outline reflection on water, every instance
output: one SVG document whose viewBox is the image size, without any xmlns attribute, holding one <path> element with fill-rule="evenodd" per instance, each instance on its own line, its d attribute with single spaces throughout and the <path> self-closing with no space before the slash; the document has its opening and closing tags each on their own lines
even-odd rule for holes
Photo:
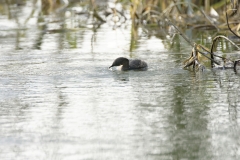
<svg viewBox="0 0 240 160">
<path fill-rule="evenodd" d="M 98 30 L 86 29 L 80 29 L 76 31 L 56 32 L 45 32 L 47 26 L 42 25 L 39 29 L 31 28 L 24 30 L 13 30 L 1 31 L 0 42 L 1 53 L 0 60 L 0 145 L 0 159 L 115 159 L 218 159 L 240 159 L 240 129 L 239 124 L 240 92 L 239 88 L 240 76 L 231 70 L 213 70 L 207 69 L 203 72 L 194 72 L 182 69 L 182 61 L 188 56 L 191 49 L 178 35 L 172 40 L 162 40 L 153 36 L 149 37 L 139 34 L 142 39 L 137 39 L 134 48 L 130 48 L 131 44 L 131 32 L 129 28 L 112 30 L 106 25 L 101 26 Z M 149 67 L 147 71 L 112 71 L 108 69 L 115 58 L 120 56 L 143 59 L 148 63 Z M 133 49 L 133 53 L 128 51 Z"/>
<path fill-rule="evenodd" d="M 148 70 L 143 72 L 135 71 L 124 72 L 118 71 L 113 72 L 107 69 L 115 57 L 111 52 L 101 53 L 80 53 L 76 50 L 64 50 L 58 53 L 53 53 L 33 50 L 28 53 L 21 51 L 15 51 L 11 53 L 3 53 L 0 59 L 1 63 L 0 68 L 1 72 L 0 115 L 1 130 L 0 135 L 1 148 L 0 155 L 1 159 L 29 158 L 42 159 L 120 159 L 124 157 L 131 159 L 239 159 L 239 118 L 238 114 L 239 108 L 239 76 L 232 71 L 215 71 L 207 70 L 202 73 L 194 73 L 183 69 L 179 66 L 172 66 L 177 53 L 165 52 L 150 52 L 154 58 L 148 58 L 147 53 L 141 51 L 137 53 L 139 57 L 145 57 L 150 66 Z"/>
</svg>

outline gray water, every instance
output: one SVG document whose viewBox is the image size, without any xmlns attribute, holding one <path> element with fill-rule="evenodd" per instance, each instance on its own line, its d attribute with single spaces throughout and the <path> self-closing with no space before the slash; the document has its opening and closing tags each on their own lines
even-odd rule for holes
<svg viewBox="0 0 240 160">
<path fill-rule="evenodd" d="M 133 52 L 129 52 L 130 44 L 130 29 L 121 28 L 113 30 L 107 25 L 103 25 L 96 31 L 86 28 L 81 30 L 64 33 L 47 33 L 31 28 L 24 30 L 2 29 L 0 39 L 0 126 L 0 160 L 12 159 L 16 160 L 37 159 L 97 159 L 108 160 L 119 159 L 165 160 L 207 159 L 224 160 L 228 159 L 235 160 L 240 159 L 240 117 L 238 113 L 240 109 L 240 76 L 232 70 L 218 70 L 208 67 L 202 72 L 195 72 L 189 69 L 183 69 L 182 62 L 189 56 L 191 49 L 185 41 L 179 37 L 177 43 L 172 48 L 170 40 L 162 40 L 154 36 L 148 37 L 142 36 Z M 108 69 L 114 59 L 120 56 L 143 59 L 148 63 L 149 67 L 147 71 L 117 71 Z M 1 23 L 2 27 L 9 24 Z"/>
</svg>

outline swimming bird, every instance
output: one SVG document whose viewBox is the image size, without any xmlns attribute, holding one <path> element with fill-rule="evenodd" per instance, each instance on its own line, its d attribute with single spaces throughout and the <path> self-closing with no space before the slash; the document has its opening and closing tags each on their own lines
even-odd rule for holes
<svg viewBox="0 0 240 160">
<path fill-rule="evenodd" d="M 120 57 L 116 59 L 115 59 L 111 66 L 109 68 L 116 66 L 121 66 L 122 64 L 121 70 L 124 71 L 128 70 L 141 69 L 147 69 L 148 66 L 146 62 L 138 59 L 130 60 L 124 57 Z"/>
</svg>

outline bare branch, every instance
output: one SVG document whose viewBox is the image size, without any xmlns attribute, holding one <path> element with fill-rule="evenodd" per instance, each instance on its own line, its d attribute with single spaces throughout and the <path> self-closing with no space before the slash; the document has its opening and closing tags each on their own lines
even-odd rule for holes
<svg viewBox="0 0 240 160">
<path fill-rule="evenodd" d="M 236 37 L 240 38 L 240 36 L 233 31 L 230 27 L 228 20 L 228 15 L 226 10 L 226 15 L 227 25 L 229 29 Z"/>
<path fill-rule="evenodd" d="M 174 27 L 185 40 L 193 47 L 195 47 L 196 44 L 197 43 L 193 43 L 178 29 L 168 18 L 168 22 L 172 25 L 174 26 Z M 203 55 L 203 56 L 207 58 L 213 62 L 219 65 L 221 65 L 219 63 L 212 58 L 209 57 L 204 54 L 206 53 L 204 53 L 198 49 L 197 48 L 196 46 L 195 50 L 196 48 L 196 51 Z M 209 50 L 204 49 L 205 51 L 211 54 L 211 52 L 207 51 Z"/>
</svg>

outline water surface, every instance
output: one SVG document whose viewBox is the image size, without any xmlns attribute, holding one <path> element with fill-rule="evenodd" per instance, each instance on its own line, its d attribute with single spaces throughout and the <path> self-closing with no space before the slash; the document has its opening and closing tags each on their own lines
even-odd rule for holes
<svg viewBox="0 0 240 160">
<path fill-rule="evenodd" d="M 189 56 L 191 49 L 180 37 L 175 38 L 173 48 L 170 39 L 162 40 L 154 36 L 149 37 L 141 36 L 133 52 L 129 52 L 131 37 L 130 28 L 111 29 L 108 25 L 103 25 L 96 31 L 86 28 L 81 30 L 56 33 L 44 33 L 40 30 L 35 31 L 31 28 L 26 30 L 20 30 L 8 29 L 1 32 L 0 43 L 0 91 L 0 159 L 108 159 L 140 159 L 144 160 L 165 159 L 173 160 L 182 159 L 210 159 L 223 160 L 240 158 L 240 129 L 239 125 L 240 97 L 239 92 L 240 76 L 232 70 L 219 70 L 207 68 L 202 73 L 182 68 L 182 61 Z M 114 59 L 120 56 L 143 59 L 148 63 L 149 67 L 147 71 L 113 71 L 108 69 Z"/>
</svg>

